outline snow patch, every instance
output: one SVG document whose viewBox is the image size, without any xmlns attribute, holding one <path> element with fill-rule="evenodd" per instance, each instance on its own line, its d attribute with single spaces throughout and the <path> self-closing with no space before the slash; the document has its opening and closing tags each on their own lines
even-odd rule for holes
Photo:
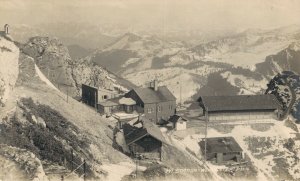
<svg viewBox="0 0 300 181">
<path fill-rule="evenodd" d="M 40 70 L 36 64 L 35 63 L 35 68 L 36 72 L 40 79 L 44 82 L 49 86 L 55 90 L 59 91 L 46 77 Z"/>
<path fill-rule="evenodd" d="M 100 167 L 109 174 L 107 176 L 105 179 L 107 181 L 120 181 L 124 176 L 128 175 L 135 170 L 135 165 L 131 163 L 127 162 L 120 162 L 122 163 L 114 164 L 105 164 Z"/>
</svg>

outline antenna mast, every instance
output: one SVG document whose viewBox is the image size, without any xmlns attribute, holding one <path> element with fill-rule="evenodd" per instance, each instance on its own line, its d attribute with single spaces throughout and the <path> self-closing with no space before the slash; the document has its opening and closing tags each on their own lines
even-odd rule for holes
<svg viewBox="0 0 300 181">
<path fill-rule="evenodd" d="M 205 153 L 205 158 L 204 162 L 206 162 L 207 156 L 207 134 L 208 130 L 207 132 L 208 126 L 208 117 L 209 119 L 208 114 L 208 107 L 205 114 L 206 115 L 205 118 L 205 151 L 204 149 Z"/>
<path fill-rule="evenodd" d="M 180 86 L 180 109 L 182 106 L 182 87 L 181 80 L 182 68 L 180 68 L 180 84 L 179 82 Z"/>
</svg>

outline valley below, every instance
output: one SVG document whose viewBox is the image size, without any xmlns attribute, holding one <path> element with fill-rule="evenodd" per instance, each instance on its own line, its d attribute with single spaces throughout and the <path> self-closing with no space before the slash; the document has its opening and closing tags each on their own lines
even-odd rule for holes
<svg viewBox="0 0 300 181">
<path fill-rule="evenodd" d="M 55 38 L 36 30 L 36 36 L 24 38 L 32 34 L 30 27 L 19 27 L 25 34 L 17 34 L 14 42 L 11 37 L 0 36 L 0 181 L 38 181 L 63 180 L 67 181 L 86 180 L 131 181 L 138 180 L 210 180 L 214 181 L 247 180 L 300 180 L 300 45 L 300 26 L 293 25 L 269 30 L 248 30 L 231 35 L 219 37 L 199 43 L 176 40 L 166 40 L 154 35 L 140 35 L 136 33 L 127 33 L 117 36 L 100 34 L 88 47 L 86 40 L 81 45 L 79 37 Z M 114 117 L 102 114 L 94 107 L 86 105 L 82 100 L 82 83 L 103 90 L 113 91 L 123 94 L 135 88 L 148 87 L 152 80 L 158 80 L 158 86 L 166 86 L 176 98 L 177 113 L 187 118 L 187 128 L 183 130 L 170 129 L 167 125 L 158 127 L 166 142 L 162 145 L 161 161 L 145 161 L 132 158 L 121 149 L 125 137 L 118 127 L 119 123 Z M 231 122 L 206 125 L 205 118 L 200 116 L 202 110 L 199 106 L 198 97 L 204 96 L 255 95 L 258 94 L 274 94 L 282 107 L 284 118 L 250 121 Z M 239 163 L 218 164 L 206 161 L 200 147 L 200 142 L 209 136 L 214 137 L 234 137 L 243 151 L 243 162 Z"/>
</svg>

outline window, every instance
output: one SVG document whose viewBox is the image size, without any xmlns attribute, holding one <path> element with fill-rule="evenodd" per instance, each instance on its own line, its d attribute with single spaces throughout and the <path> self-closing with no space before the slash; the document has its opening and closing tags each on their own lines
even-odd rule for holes
<svg viewBox="0 0 300 181">
<path fill-rule="evenodd" d="M 172 110 L 173 108 L 173 106 L 171 105 L 169 105 L 169 109 Z"/>
<path fill-rule="evenodd" d="M 158 112 L 161 112 L 162 111 L 162 107 L 160 106 L 158 106 L 157 109 Z"/>
<path fill-rule="evenodd" d="M 152 113 L 153 111 L 153 109 L 152 108 L 148 108 L 147 111 L 148 113 Z"/>
</svg>

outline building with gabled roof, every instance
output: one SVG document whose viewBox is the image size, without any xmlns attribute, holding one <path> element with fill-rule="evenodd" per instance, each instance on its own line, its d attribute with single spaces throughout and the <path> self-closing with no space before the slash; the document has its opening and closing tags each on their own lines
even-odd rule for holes
<svg viewBox="0 0 300 181">
<path fill-rule="evenodd" d="M 199 103 L 203 110 L 205 115 L 207 114 L 209 121 L 220 121 L 241 120 L 246 120 L 267 119 L 271 119 L 278 118 L 280 113 L 281 106 L 279 102 L 275 96 L 271 94 L 264 94 L 262 95 L 246 95 L 224 96 L 202 96 L 198 99 Z"/>
<path fill-rule="evenodd" d="M 150 83 L 150 87 L 133 89 L 124 95 L 127 97 L 131 98 L 136 101 L 137 111 L 140 113 L 144 114 L 145 117 L 153 122 L 157 124 L 161 123 L 163 121 L 167 121 L 171 116 L 175 114 L 176 110 L 176 98 L 170 91 L 166 86 L 160 86 L 160 88 L 157 84 L 156 80 Z"/>
<path fill-rule="evenodd" d="M 242 149 L 233 137 L 213 137 L 209 138 L 206 138 L 206 160 L 214 161 L 217 163 L 221 163 L 225 161 L 229 161 L 231 160 L 239 162 L 243 157 L 243 151 Z M 205 154 L 205 139 L 199 143 L 202 153 Z"/>
<path fill-rule="evenodd" d="M 162 146 L 166 141 L 161 132 L 159 128 L 153 123 L 143 118 L 142 125 L 142 127 L 138 128 L 128 124 L 123 125 L 123 130 L 125 138 L 126 145 L 127 145 L 130 151 L 130 155 L 133 156 L 139 155 L 146 159 L 157 159 L 161 160 L 161 156 Z"/>
</svg>

